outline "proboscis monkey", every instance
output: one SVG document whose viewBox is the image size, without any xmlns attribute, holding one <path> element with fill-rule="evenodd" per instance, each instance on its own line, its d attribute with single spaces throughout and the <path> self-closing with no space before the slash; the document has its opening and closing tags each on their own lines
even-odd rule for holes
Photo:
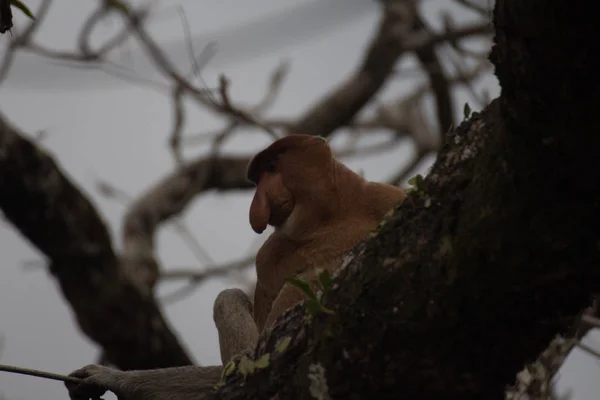
<svg viewBox="0 0 600 400">
<path fill-rule="evenodd" d="M 292 277 L 298 272 L 313 272 L 315 268 L 327 268 L 333 271 L 339 264 L 340 258 L 378 225 L 384 214 L 405 197 L 404 192 L 397 187 L 365 180 L 334 159 L 327 143 L 318 137 L 299 135 L 291 135 L 278 140 L 254 157 L 248 166 L 248 178 L 258 186 L 250 210 L 250 223 L 257 233 L 263 232 L 269 224 L 276 228 L 261 248 L 256 260 L 258 282 L 255 290 L 254 317 L 259 331 L 273 322 L 285 310 L 303 299 L 302 294 L 294 288 L 285 284 L 285 279 Z M 66 383 L 71 400 L 84 400 L 102 395 L 105 390 L 111 390 L 122 400 L 201 400 L 207 398 L 220 378 L 222 366 L 190 366 L 138 371 L 123 371 L 92 364 L 75 371 L 70 375 L 82 378 L 82 383 Z M 256 327 L 250 321 L 251 312 L 245 294 L 234 290 L 219 294 L 214 306 L 214 318 L 219 334 L 223 362 L 256 343 Z"/>
<path fill-rule="evenodd" d="M 300 273 L 305 273 L 310 277 L 318 267 L 333 272 L 340 263 L 341 257 L 376 227 L 386 213 L 405 198 L 403 189 L 388 184 L 367 181 L 335 159 L 327 142 L 322 138 L 306 135 L 290 135 L 276 141 L 260 152 L 250 161 L 247 172 L 247 178 L 256 185 L 256 191 L 250 207 L 249 215 L 250 225 L 255 232 L 262 233 L 269 224 L 276 229 L 259 250 L 256 259 L 257 282 L 254 299 L 254 316 L 259 332 L 269 326 L 286 310 L 303 299 L 302 292 L 284 281 Z"/>
</svg>

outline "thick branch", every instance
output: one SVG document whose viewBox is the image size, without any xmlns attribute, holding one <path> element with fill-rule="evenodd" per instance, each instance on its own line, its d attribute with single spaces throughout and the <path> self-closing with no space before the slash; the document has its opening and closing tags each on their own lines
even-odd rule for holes
<svg viewBox="0 0 600 400">
<path fill-rule="evenodd" d="M 199 193 L 213 189 L 222 190 L 251 188 L 252 184 L 246 179 L 245 173 L 249 158 L 241 157 L 209 157 L 197 160 L 175 171 L 154 186 L 146 193 L 142 194 L 129 210 L 124 221 L 124 236 L 123 240 L 124 248 L 123 258 L 126 262 L 125 267 L 132 279 L 140 282 L 141 287 L 145 290 L 151 289 L 158 278 L 159 273 L 158 266 L 154 253 L 154 234 L 160 225 L 182 212 Z"/>
<path fill-rule="evenodd" d="M 109 234 L 104 223 L 91 203 L 65 175 L 50 156 L 27 139 L 0 114 L 0 206 L 6 218 L 35 246 L 49 259 L 52 273 L 57 279 L 63 294 L 72 306 L 78 323 L 82 331 L 101 346 L 112 363 L 123 369 L 151 368 L 191 364 L 190 359 L 164 319 L 152 296 L 143 296 L 131 282 L 123 278 L 118 258 L 113 251 Z"/>
<path fill-rule="evenodd" d="M 424 46 L 414 51 L 417 57 L 428 77 L 429 83 L 436 101 L 436 112 L 438 123 L 438 133 L 443 137 L 444 133 L 454 125 L 453 104 L 450 92 L 451 86 L 449 79 L 446 76 L 441 62 L 435 51 L 434 46 Z M 425 24 L 420 15 L 416 16 L 415 23 L 420 30 L 426 30 Z"/>
<path fill-rule="evenodd" d="M 450 40 L 457 40 L 465 37 L 489 33 L 489 26 L 480 24 L 470 25 L 439 35 L 434 35 L 423 31 L 423 27 L 418 19 L 415 3 L 408 1 L 389 1 L 384 4 L 382 19 L 377 33 L 373 39 L 360 66 L 348 79 L 315 104 L 297 121 L 288 128 L 290 132 L 325 136 L 329 136 L 335 129 L 349 124 L 356 115 L 373 97 L 383 86 L 393 71 L 398 59 L 408 51 L 417 51 L 422 62 L 434 61 L 434 45 Z M 438 72 L 430 72 L 430 80 L 438 101 L 440 124 L 445 124 L 451 119 L 452 107 L 444 103 L 449 100 L 440 87 L 442 70 Z M 431 70 L 439 67 L 428 65 Z M 441 127 L 443 132 L 449 128 Z"/>
<path fill-rule="evenodd" d="M 289 130 L 290 132 L 315 135 L 328 136 L 336 129 L 349 123 L 362 108 L 384 84 L 393 70 L 397 60 L 404 51 L 402 39 L 410 32 L 410 27 L 416 11 L 412 2 L 392 2 L 384 6 L 382 19 L 377 33 L 371 43 L 363 60 L 356 73 L 352 74 L 346 81 L 316 104 L 298 121 Z"/>
</svg>

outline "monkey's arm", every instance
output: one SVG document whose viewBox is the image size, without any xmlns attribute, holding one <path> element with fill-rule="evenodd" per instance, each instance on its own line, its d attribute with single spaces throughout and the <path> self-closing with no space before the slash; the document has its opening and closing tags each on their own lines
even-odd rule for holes
<svg viewBox="0 0 600 400">
<path fill-rule="evenodd" d="M 218 331 L 221 358 L 223 365 L 227 364 L 233 356 L 246 350 L 255 348 L 258 338 L 258 331 L 252 315 L 252 305 L 247 295 L 241 289 L 226 289 L 219 293 L 215 301 L 213 309 L 213 318 Z"/>
<path fill-rule="evenodd" d="M 273 302 L 271 309 L 266 320 L 265 329 L 270 327 L 277 319 L 277 318 L 287 310 L 296 304 L 304 300 L 304 294 L 297 288 L 287 283 L 286 283 L 281 290 L 278 295 Z"/>
<path fill-rule="evenodd" d="M 71 400 L 80 400 L 97 399 L 107 390 L 112 391 L 121 400 L 200 400 L 208 398 L 208 394 L 220 380 L 222 366 L 210 366 L 206 367 L 190 366 L 151 370 L 123 371 L 92 364 L 75 371 L 70 375 L 83 379 L 81 383 L 66 383 Z M 218 294 L 213 307 L 213 317 L 218 330 L 222 361 L 226 363 L 235 355 L 256 345 L 258 333 L 252 317 L 252 305 L 244 292 L 238 289 L 227 289 Z"/>
<path fill-rule="evenodd" d="M 214 389 L 214 385 L 220 381 L 222 366 L 201 367 L 197 366 L 188 366 L 150 370 L 128 371 L 121 371 L 103 366 L 91 364 L 75 371 L 69 375 L 83 379 L 80 383 L 65 383 L 69 392 L 71 400 L 80 400 L 97 399 L 107 390 L 112 392 L 121 400 L 199 400 L 208 399 L 210 394 Z"/>
</svg>

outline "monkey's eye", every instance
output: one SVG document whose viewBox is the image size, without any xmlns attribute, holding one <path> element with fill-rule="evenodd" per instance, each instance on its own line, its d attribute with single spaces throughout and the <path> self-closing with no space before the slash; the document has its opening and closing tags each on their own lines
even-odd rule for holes
<svg viewBox="0 0 600 400">
<path fill-rule="evenodd" d="M 270 161 L 266 164 L 265 169 L 266 171 L 272 173 L 276 172 L 276 165 L 275 161 Z"/>
</svg>

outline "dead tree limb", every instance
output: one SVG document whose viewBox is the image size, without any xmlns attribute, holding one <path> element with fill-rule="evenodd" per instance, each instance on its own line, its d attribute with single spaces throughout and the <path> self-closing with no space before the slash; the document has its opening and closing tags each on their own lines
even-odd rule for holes
<svg viewBox="0 0 600 400">
<path fill-rule="evenodd" d="M 72 306 L 78 325 L 85 334 L 101 346 L 111 362 L 123 369 L 152 368 L 190 364 L 191 360 L 165 320 L 153 297 L 143 295 L 131 281 L 124 278 L 118 255 L 113 250 L 110 236 L 105 224 L 88 198 L 70 181 L 51 156 L 26 138 L 24 134 L 7 121 L 4 116 L 0 116 L 0 206 L 5 216 L 26 239 L 46 256 L 52 273 L 59 283 L 63 295 Z"/>
</svg>

